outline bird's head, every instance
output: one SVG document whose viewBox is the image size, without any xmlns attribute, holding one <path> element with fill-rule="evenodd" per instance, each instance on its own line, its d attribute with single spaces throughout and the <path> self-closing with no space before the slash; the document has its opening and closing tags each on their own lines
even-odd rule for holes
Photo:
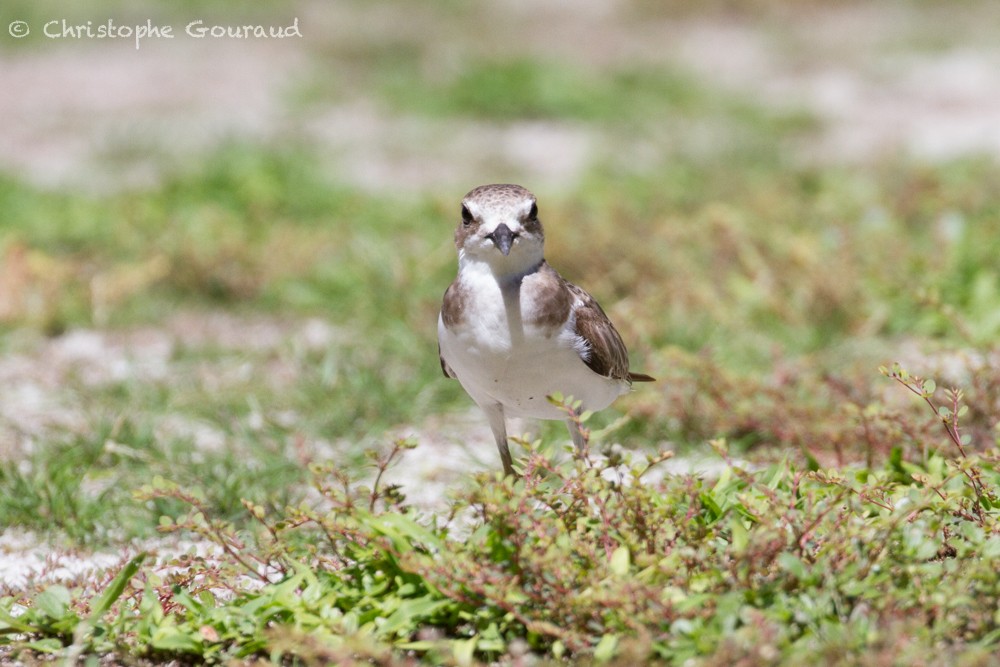
<svg viewBox="0 0 1000 667">
<path fill-rule="evenodd" d="M 543 260 L 544 233 L 539 219 L 535 196 L 523 187 L 510 184 L 481 185 L 469 192 L 462 201 L 461 218 L 455 233 L 455 242 L 458 249 L 460 262 L 486 262 L 497 276 L 519 275 L 526 273 L 539 264 Z"/>
</svg>

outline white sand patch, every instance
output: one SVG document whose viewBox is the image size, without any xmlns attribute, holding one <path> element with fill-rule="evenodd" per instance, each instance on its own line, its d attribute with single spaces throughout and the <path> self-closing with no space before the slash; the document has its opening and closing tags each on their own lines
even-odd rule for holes
<svg viewBox="0 0 1000 667">
<path fill-rule="evenodd" d="M 146 158 L 168 152 L 182 157 L 196 154 L 234 136 L 266 137 L 278 127 L 290 74 L 301 65 L 303 56 L 295 40 L 179 40 L 149 41 L 137 52 L 132 44 L 106 44 L 91 40 L 27 51 L 0 50 L 0 89 L 17 93 L 0 96 L 0 158 L 5 166 L 46 185 L 69 184 L 112 187 L 143 185 L 156 179 L 159 165 Z"/>
<path fill-rule="evenodd" d="M 119 383 L 158 384 L 189 378 L 192 374 L 203 386 L 219 390 L 248 381 L 264 367 L 264 377 L 275 386 L 293 385 L 299 367 L 287 359 L 290 354 L 327 350 L 346 338 L 342 330 L 332 323 L 316 318 L 297 320 L 261 316 L 244 317 L 218 312 L 207 313 L 181 312 L 169 318 L 162 328 L 142 327 L 126 330 L 74 329 L 59 337 L 47 338 L 37 335 L 12 336 L 7 353 L 0 356 L 0 459 L 31 451 L 36 441 L 57 432 L 83 432 L 88 426 L 83 391 Z M 179 417 L 164 419 L 158 426 L 157 435 L 189 438 L 207 450 L 224 446 L 225 432 L 211 423 Z M 173 356 L 180 347 L 195 349 L 206 347 L 248 356 L 244 359 L 179 368 Z M 262 355 L 272 355 L 266 359 L 256 359 Z M 289 415 L 279 416 L 287 423 Z"/>
<path fill-rule="evenodd" d="M 0 584 L 14 588 L 23 587 L 30 584 L 63 582 L 76 580 L 83 576 L 94 575 L 103 571 L 121 561 L 122 551 L 89 553 L 68 552 L 39 539 L 32 533 L 8 530 L 0 534 Z"/>
<path fill-rule="evenodd" d="M 147 565 L 164 573 L 175 571 L 183 566 L 178 559 L 183 556 L 212 559 L 221 555 L 221 549 L 214 544 L 169 536 L 133 543 L 114 549 L 91 551 L 81 548 L 69 550 L 31 532 L 9 529 L 0 534 L 0 585 L 15 589 L 50 584 L 83 581 L 92 583 L 106 577 L 109 572 L 140 553 L 147 552 L 152 558 Z"/>
<path fill-rule="evenodd" d="M 391 436 L 414 438 L 418 447 L 404 453 L 401 462 L 387 471 L 384 481 L 402 485 L 409 504 L 428 514 L 441 514 L 447 511 L 451 497 L 471 481 L 473 475 L 480 472 L 497 473 L 502 469 L 494 440 L 485 418 L 477 407 L 464 412 L 444 414 L 430 417 L 418 426 L 401 429 Z M 656 483 L 668 475 L 691 475 L 710 478 L 717 477 L 727 466 L 734 465 L 751 471 L 755 467 L 745 460 L 735 459 L 728 463 L 709 451 L 675 456 L 657 465 L 642 478 L 644 483 Z M 508 420 L 509 434 L 532 438 L 532 431 L 537 429 L 537 423 L 530 420 Z M 511 451 L 516 461 L 526 455 L 522 448 L 512 442 Z M 596 451 L 589 454 L 590 462 L 599 466 L 605 456 Z M 643 452 L 632 452 L 635 461 L 641 461 Z M 572 446 L 567 434 L 566 443 L 567 453 Z M 616 477 L 615 471 L 608 470 L 606 477 Z M 662 443 L 663 449 L 672 450 L 670 443 Z M 559 453 L 559 457 L 571 455 Z"/>
</svg>

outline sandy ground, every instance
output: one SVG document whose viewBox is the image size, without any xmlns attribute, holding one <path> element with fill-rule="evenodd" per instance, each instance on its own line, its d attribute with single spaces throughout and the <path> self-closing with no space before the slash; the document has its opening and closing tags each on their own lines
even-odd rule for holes
<svg viewBox="0 0 1000 667">
<path fill-rule="evenodd" d="M 122 187 L 155 182 L 163 165 L 196 158 L 230 137 L 279 142 L 291 137 L 324 145 L 335 171 L 345 180 L 373 189 L 420 190 L 464 187 L 498 169 L 516 170 L 537 187 L 567 187 L 584 174 L 591 161 L 614 146 L 593 130 L 569 123 L 521 122 L 491 124 L 477 121 L 418 119 L 392 114 L 374 98 L 353 56 L 360 49 L 385 50 L 423 38 L 423 59 L 445 75 L 463 48 L 454 38 L 455 24 L 424 8 L 388 29 L 384 9 L 362 3 L 326 5 L 304 3 L 297 12 L 305 37 L 279 40 L 185 39 L 150 41 L 137 51 L 131 41 L 54 41 L 34 50 L 0 50 L 0 89 L 14 92 L 0 96 L 0 166 L 51 186 Z M 482 36 L 481 53 L 508 48 L 510 34 L 522 35 L 526 54 L 590 62 L 596 67 L 636 62 L 682 68 L 780 109 L 807 109 L 821 118 L 825 129 L 817 142 L 800 148 L 803 159 L 866 160 L 887 153 L 904 152 L 934 160 L 970 153 L 1000 154 L 1000 45 L 987 31 L 998 10 L 985 3 L 956 12 L 907 10 L 897 3 L 855 4 L 788 15 L 692 17 L 646 16 L 622 3 L 528 3 L 510 0 L 487 9 L 498 28 Z M 330 101 L 296 103 L 316 81 L 335 81 Z"/>
<path fill-rule="evenodd" d="M 94 42 L 55 43 L 31 50 L 0 50 L 0 119 L 0 167 L 48 187 L 119 188 L 155 183 L 164 165 L 197 158 L 232 137 L 279 142 L 290 136 L 320 143 L 342 179 L 375 190 L 466 189 L 471 182 L 487 178 L 492 165 L 525 164 L 522 177 L 542 187 L 569 187 L 606 147 L 604 137 L 572 124 L 527 122 L 499 124 L 418 120 L 390 113 L 353 80 L 349 51 L 368 40 L 383 46 L 425 30 L 434 44 L 427 61 L 445 66 L 457 56 L 444 24 L 417 10 L 411 22 L 390 30 L 376 6 L 359 3 L 338 6 L 302 4 L 303 40 L 149 43 L 137 52 L 130 44 Z M 972 8 L 961 17 L 906 12 L 896 4 L 817 10 L 789 17 L 668 18 L 629 11 L 624 3 L 569 3 L 508 0 L 493 10 L 501 27 L 482 48 L 501 48 L 504 36 L 515 30 L 533 55 L 556 56 L 579 53 L 579 43 L 589 44 L 584 57 L 597 66 L 629 61 L 689 68 L 706 79 L 753 96 L 777 108 L 809 110 L 824 122 L 819 142 L 802 148 L 802 159 L 851 162 L 900 151 L 933 160 L 973 153 L 1000 154 L 1000 43 L 988 35 L 994 9 Z M 71 372 L 98 384 L 126 376 L 154 379 L 171 373 L 170 355 L 182 335 L 225 346 L 252 339 L 259 345 L 279 345 L 294 336 L 315 336 L 320 345 L 332 335 L 330 323 L 245 322 L 214 317 L 129 332 L 75 331 L 56 340 L 15 339 L 0 361 L 0 451 L 24 451 L 51 429 L 78 429 L 84 416 L 61 380 Z M 490 469 L 497 458 L 485 422 L 472 410 L 458 415 L 435 416 L 408 431 L 420 441 L 419 453 L 389 476 L 409 488 L 411 500 L 428 509 L 440 506 L 450 482 L 471 469 Z M 39 576 L 58 579 L 119 562 L 120 554 L 67 552 L 33 535 L 10 530 L 0 535 L 0 582 L 17 585 Z M 322 65 L 343 82 L 333 100 L 303 105 L 289 102 Z M 711 460 L 673 463 L 675 471 L 712 468 Z M 206 447 L 214 441 L 211 425 L 200 425 Z"/>
</svg>

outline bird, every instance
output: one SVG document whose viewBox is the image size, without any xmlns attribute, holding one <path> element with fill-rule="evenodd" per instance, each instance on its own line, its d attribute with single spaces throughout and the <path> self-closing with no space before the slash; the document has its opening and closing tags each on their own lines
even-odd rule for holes
<svg viewBox="0 0 1000 667">
<path fill-rule="evenodd" d="M 544 258 L 544 233 L 535 196 L 521 185 L 491 184 L 474 187 L 461 201 L 461 218 L 453 235 L 458 256 L 458 274 L 445 292 L 438 320 L 438 351 L 443 374 L 457 380 L 486 416 L 499 451 L 505 476 L 516 475 L 507 440 L 506 417 L 519 417 L 565 421 L 576 448 L 585 449 L 587 440 L 577 421 L 548 398 L 559 393 L 580 402 L 577 410 L 600 411 L 630 389 L 633 382 L 654 382 L 649 375 L 630 371 L 627 350 L 622 338 L 596 300 L 583 289 L 563 278 Z"/>
</svg>

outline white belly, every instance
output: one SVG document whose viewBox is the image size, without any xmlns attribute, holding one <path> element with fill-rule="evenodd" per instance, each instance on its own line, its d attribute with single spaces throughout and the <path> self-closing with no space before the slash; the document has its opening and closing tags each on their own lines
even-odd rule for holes
<svg viewBox="0 0 1000 667">
<path fill-rule="evenodd" d="M 580 357 L 577 348 L 579 342 L 571 330 L 564 329 L 560 332 L 545 331 L 537 327 L 526 326 L 512 335 L 503 317 L 486 317 L 470 321 L 455 330 L 448 330 L 439 318 L 439 339 L 442 355 L 466 391 L 480 405 L 502 404 L 506 415 L 544 419 L 564 419 L 565 413 L 549 402 L 547 396 L 558 393 L 581 400 L 584 410 L 602 410 L 628 389 L 628 383 L 600 376 L 588 367 Z"/>
</svg>

